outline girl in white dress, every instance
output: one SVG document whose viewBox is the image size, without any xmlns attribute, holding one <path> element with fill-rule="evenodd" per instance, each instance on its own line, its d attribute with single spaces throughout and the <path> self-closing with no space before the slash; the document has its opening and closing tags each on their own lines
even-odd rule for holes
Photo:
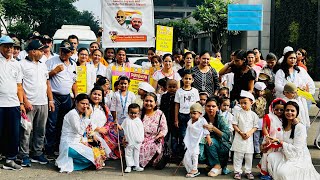
<svg viewBox="0 0 320 180">
<path fill-rule="evenodd" d="M 262 155 L 260 162 L 257 167 L 261 170 L 260 171 L 261 175 L 264 176 L 269 177 L 269 175 L 267 171 L 267 156 L 272 152 L 280 151 L 281 149 L 280 145 L 271 144 L 268 138 L 268 137 L 277 138 L 281 140 L 282 140 L 283 135 L 282 126 L 282 117 L 284 110 L 284 106 L 286 103 L 283 99 L 279 98 L 278 98 L 274 100 L 273 100 L 269 107 L 269 114 L 266 114 L 263 118 L 263 125 L 262 130 L 264 137 L 264 141 L 263 139 L 262 145 L 265 152 Z"/>
<path fill-rule="evenodd" d="M 307 147 L 307 135 L 305 126 L 303 124 L 299 123 L 295 125 L 293 122 L 297 117 L 299 113 L 299 107 L 297 103 L 292 101 L 288 101 L 284 107 L 284 115 L 282 119 L 283 123 L 283 140 L 278 139 L 269 137 L 270 141 L 278 144 L 282 145 L 282 152 L 274 152 L 270 154 L 267 159 L 268 163 L 268 171 L 272 178 L 278 180 L 320 180 L 320 176 L 314 167 L 312 163 L 311 157 L 309 151 Z"/>
</svg>

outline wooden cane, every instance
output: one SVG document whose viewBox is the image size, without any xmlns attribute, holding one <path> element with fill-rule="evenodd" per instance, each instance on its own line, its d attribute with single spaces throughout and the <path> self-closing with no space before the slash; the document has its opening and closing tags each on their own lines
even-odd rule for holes
<svg viewBox="0 0 320 180">
<path fill-rule="evenodd" d="M 124 176 L 124 172 L 123 163 L 121 150 L 120 143 L 120 134 L 119 136 L 120 132 L 118 127 L 118 123 L 115 125 L 117 126 L 118 136 L 118 149 L 119 151 L 121 164 L 122 176 Z"/>
<path fill-rule="evenodd" d="M 173 172 L 173 176 L 175 176 L 178 170 L 182 164 L 183 160 L 179 163 L 179 164 L 174 173 Z"/>
</svg>

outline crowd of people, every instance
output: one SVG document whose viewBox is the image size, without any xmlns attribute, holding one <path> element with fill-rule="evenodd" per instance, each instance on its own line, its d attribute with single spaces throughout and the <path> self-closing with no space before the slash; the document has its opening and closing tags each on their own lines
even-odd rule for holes
<svg viewBox="0 0 320 180">
<path fill-rule="evenodd" d="M 6 36 L 0 37 L 0 134 L 2 145 L 1 152 L 5 159 L 3 169 L 20 170 L 24 167 L 29 167 L 34 163 L 47 164 L 52 159 L 61 172 L 70 172 L 87 168 L 94 165 L 96 169 L 102 169 L 109 160 L 124 157 L 126 164 L 125 172 L 142 171 L 149 166 L 153 166 L 157 169 L 163 169 L 168 161 L 184 165 L 187 172 L 186 177 L 195 177 L 199 175 L 198 164 L 206 164 L 209 177 L 232 173 L 227 167 L 228 161 L 233 163 L 234 179 L 239 179 L 243 176 L 253 180 L 252 167 L 253 158 L 261 159 L 257 166 L 260 170 L 261 179 L 320 179 L 320 175 L 314 168 L 306 142 L 310 121 L 308 112 L 311 102 L 297 94 L 298 89 L 311 94 L 315 94 L 315 86 L 306 69 L 307 54 L 304 49 L 293 50 L 290 46 L 284 48 L 283 56 L 279 60 L 275 54 L 270 53 L 264 59 L 259 49 L 247 50 L 237 50 L 231 53 L 230 60 L 219 72 L 210 66 L 212 53 L 205 51 L 197 55 L 192 52 L 182 53 L 181 49 L 175 49 L 172 54 L 157 55 L 154 48 L 148 48 L 148 60 L 131 64 L 126 57 L 126 50 L 122 48 L 106 48 L 103 52 L 99 42 L 92 42 L 89 49 L 77 48 L 79 43 L 77 36 L 71 34 L 68 39 L 61 42 L 58 55 L 52 52 L 52 38 L 35 32 L 30 34 L 26 49 L 21 51 L 19 39 Z M 131 67 L 137 65 L 142 68 L 153 68 L 152 83 L 143 82 L 139 83 L 137 95 L 129 90 L 131 78 L 121 74 L 115 82 L 111 82 L 113 67 Z M 77 66 L 85 66 L 87 83 L 86 94 L 77 92 Z M 221 61 L 221 53 L 217 52 L 213 55 Z M 241 168 L 244 159 L 244 174 Z"/>
</svg>

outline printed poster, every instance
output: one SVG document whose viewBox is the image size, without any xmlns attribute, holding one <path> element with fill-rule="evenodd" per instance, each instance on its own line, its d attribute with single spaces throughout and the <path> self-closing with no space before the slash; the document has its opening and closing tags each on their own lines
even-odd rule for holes
<svg viewBox="0 0 320 180">
<path fill-rule="evenodd" d="M 173 42 L 173 27 L 170 27 L 157 25 L 157 31 L 156 36 L 157 34 L 156 41 L 156 54 L 159 55 L 163 55 L 167 53 L 168 53 L 172 54 Z"/>
<path fill-rule="evenodd" d="M 78 93 L 87 93 L 87 75 L 86 66 L 77 66 L 76 72 L 77 74 L 77 89 Z"/>
<path fill-rule="evenodd" d="M 154 22 L 154 15 L 153 0 L 101 0 L 102 23 L 103 29 L 102 43 L 104 48 L 109 47 L 121 47 L 125 48 L 130 47 L 154 47 L 155 43 Z"/>
<path fill-rule="evenodd" d="M 146 70 L 142 68 L 137 68 L 119 67 L 113 66 L 112 69 L 112 86 L 114 91 L 114 83 L 118 80 L 119 76 L 123 75 L 127 75 L 125 76 L 129 77 L 130 81 L 129 91 L 130 91 L 136 94 L 138 93 L 138 86 L 140 82 L 149 82 L 149 70 Z"/>
</svg>

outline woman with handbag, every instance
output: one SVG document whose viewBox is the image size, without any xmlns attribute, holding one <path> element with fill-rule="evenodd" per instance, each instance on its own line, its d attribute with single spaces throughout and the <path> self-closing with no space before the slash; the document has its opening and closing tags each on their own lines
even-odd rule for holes
<svg viewBox="0 0 320 180">
<path fill-rule="evenodd" d="M 216 98 L 208 98 L 205 105 L 205 113 L 204 117 L 207 121 L 209 125 L 208 124 L 208 129 L 210 132 L 210 136 L 212 141 L 212 145 L 205 143 L 200 143 L 200 149 L 199 162 L 203 162 L 207 164 L 211 169 L 208 174 L 208 176 L 213 177 L 217 176 L 221 174 L 227 174 L 231 172 L 227 168 L 227 164 L 230 150 L 231 146 L 230 137 L 230 132 L 229 127 L 227 123 L 225 123 L 224 117 L 218 114 L 218 104 Z"/>
<path fill-rule="evenodd" d="M 142 110 L 141 117 L 144 127 L 144 140 L 142 143 L 140 151 L 140 167 L 144 167 L 149 164 L 156 166 L 162 157 L 163 153 L 164 138 L 168 131 L 166 118 L 162 111 L 157 109 L 157 104 L 156 106 L 157 98 L 156 94 L 152 93 L 147 93 L 145 97 Z"/>
</svg>

